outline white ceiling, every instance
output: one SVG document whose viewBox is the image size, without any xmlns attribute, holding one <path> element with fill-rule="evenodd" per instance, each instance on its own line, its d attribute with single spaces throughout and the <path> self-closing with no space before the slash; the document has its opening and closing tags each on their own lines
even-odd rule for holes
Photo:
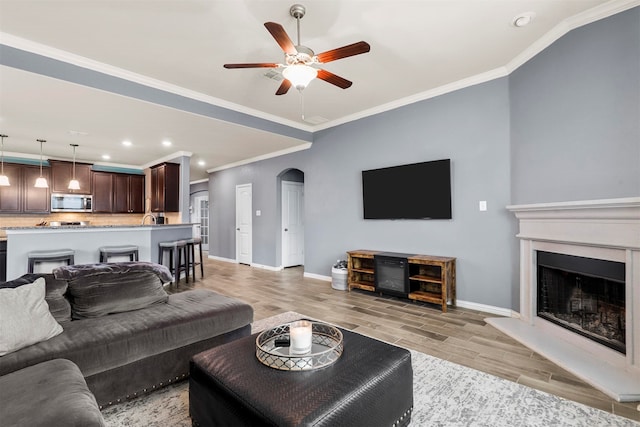
<svg viewBox="0 0 640 427">
<path fill-rule="evenodd" d="M 371 52 L 326 64 L 322 67 L 355 83 L 346 91 L 317 79 L 304 90 L 305 117 L 326 122 L 316 125 L 302 121 L 299 94 L 293 88 L 285 96 L 274 96 L 280 82 L 263 76 L 268 69 L 223 69 L 223 63 L 262 62 L 283 62 L 282 51 L 263 25 L 267 21 L 281 23 L 295 43 L 297 22 L 288 13 L 293 0 L 128 0 L 0 0 L 0 42 L 147 84 L 310 132 L 414 101 L 472 82 L 504 75 L 570 29 L 638 4 L 638 0 L 440 0 L 406 1 L 302 0 L 307 12 L 301 23 L 301 43 L 318 53 L 362 40 L 371 44 Z M 5 141 L 6 152 L 38 155 L 39 146 L 34 139 L 46 139 L 45 156 L 71 158 L 70 142 L 79 144 L 77 159 L 102 163 L 101 154 L 111 154 L 109 162 L 138 168 L 179 153 L 192 153 L 192 180 L 206 177 L 206 170 L 277 152 L 299 149 L 309 145 L 305 141 L 171 108 L 0 65 L 0 132 L 10 135 Z M 515 15 L 525 12 L 535 12 L 535 20 L 523 29 L 510 25 Z M 165 149 L 159 142 L 169 138 L 174 146 Z M 134 144 L 127 150 L 119 144 L 125 138 Z M 87 132 L 84 136 L 70 135 L 69 130 Z M 203 168 L 194 163 L 199 159 L 207 162 Z"/>
</svg>

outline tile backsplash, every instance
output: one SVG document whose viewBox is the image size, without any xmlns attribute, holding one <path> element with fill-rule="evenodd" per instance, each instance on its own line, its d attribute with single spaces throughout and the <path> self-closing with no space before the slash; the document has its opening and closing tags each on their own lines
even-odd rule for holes
<svg viewBox="0 0 640 427">
<path fill-rule="evenodd" d="M 80 213 L 51 213 L 42 215 L 26 215 L 0 216 L 0 228 L 9 227 L 28 227 L 35 226 L 44 221 L 48 222 L 55 221 L 65 221 L 69 222 L 76 221 L 89 221 L 91 225 L 140 225 L 144 214 L 102 214 Z M 179 213 L 165 213 L 164 215 L 168 220 L 168 224 L 176 224 L 181 222 Z M 150 224 L 150 219 L 146 218 L 145 224 Z M 0 230 L 0 236 L 4 236 L 4 232 Z"/>
</svg>

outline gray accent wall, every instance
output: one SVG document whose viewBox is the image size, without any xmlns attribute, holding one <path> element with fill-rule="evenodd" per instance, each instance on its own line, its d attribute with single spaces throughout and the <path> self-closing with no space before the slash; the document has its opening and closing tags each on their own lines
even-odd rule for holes
<svg viewBox="0 0 640 427">
<path fill-rule="evenodd" d="M 457 257 L 458 293 L 459 299 L 503 307 L 511 307 L 514 256 L 515 221 L 504 207 L 509 204 L 510 186 L 509 106 L 508 80 L 503 78 L 316 133 L 313 145 L 310 149 L 232 169 L 216 172 L 211 175 L 210 200 L 212 207 L 210 255 L 235 259 L 235 185 L 252 182 L 253 210 L 261 210 L 262 215 L 253 217 L 253 263 L 277 267 L 279 241 L 280 208 L 277 193 L 279 175 L 292 167 L 304 172 L 305 200 L 305 272 L 329 276 L 335 259 L 345 259 L 347 250 L 366 249 Z M 453 220 L 363 220 L 361 170 L 444 158 L 451 158 Z M 439 183 L 411 183 L 416 197 L 429 197 L 429 188 Z M 488 201 L 489 211 L 480 212 L 477 205 L 480 200 Z"/>
<path fill-rule="evenodd" d="M 253 183 L 253 210 L 260 209 L 263 216 L 254 218 L 253 263 L 277 267 L 279 258 L 279 222 L 278 175 L 292 167 L 304 172 L 305 194 L 305 272 L 330 277 L 331 265 L 349 250 L 366 249 L 452 256 L 457 257 L 457 292 L 459 300 L 519 310 L 519 249 L 516 219 L 504 206 L 514 204 L 640 196 L 640 8 L 636 8 L 569 32 L 509 76 L 318 132 L 311 149 L 211 174 L 209 189 L 213 207 L 210 254 L 235 259 L 234 221 L 236 184 Z M 363 220 L 361 170 L 445 158 L 451 159 L 453 220 Z M 416 197 L 428 197 L 429 183 L 414 183 Z M 480 213 L 477 202 L 487 200 L 488 210 Z"/>
<path fill-rule="evenodd" d="M 640 196 L 640 7 L 630 10 L 573 30 L 513 73 L 510 78 L 512 161 L 512 204 L 518 204 Z"/>
</svg>

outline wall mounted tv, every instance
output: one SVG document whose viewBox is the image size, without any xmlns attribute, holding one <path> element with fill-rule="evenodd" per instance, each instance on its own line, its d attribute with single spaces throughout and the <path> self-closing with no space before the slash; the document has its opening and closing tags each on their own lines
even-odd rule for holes
<svg viewBox="0 0 640 427">
<path fill-rule="evenodd" d="M 364 219 L 452 219 L 451 195 L 450 159 L 438 160 L 363 171 L 362 176 Z"/>
</svg>

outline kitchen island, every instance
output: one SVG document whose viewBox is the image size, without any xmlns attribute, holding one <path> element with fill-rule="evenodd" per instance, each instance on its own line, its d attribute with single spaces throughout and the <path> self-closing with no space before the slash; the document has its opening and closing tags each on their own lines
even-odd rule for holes
<svg viewBox="0 0 640 427">
<path fill-rule="evenodd" d="M 157 262 L 159 253 L 158 242 L 185 239 L 193 237 L 193 224 L 186 224 L 134 225 L 78 226 L 70 226 L 48 227 L 44 226 L 30 227 L 9 227 L 4 229 L 7 241 L 6 266 L 6 274 L 7 280 L 12 280 L 26 273 L 28 269 L 28 252 L 42 250 L 71 249 L 75 251 L 75 264 L 86 264 L 99 262 L 99 248 L 103 246 L 122 245 L 136 245 L 139 249 L 139 260 Z"/>
</svg>

